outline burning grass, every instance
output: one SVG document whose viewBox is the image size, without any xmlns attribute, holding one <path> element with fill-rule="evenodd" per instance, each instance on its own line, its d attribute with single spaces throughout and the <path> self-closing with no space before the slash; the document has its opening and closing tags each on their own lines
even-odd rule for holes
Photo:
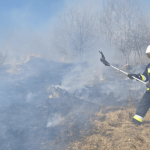
<svg viewBox="0 0 150 150">
<path fill-rule="evenodd" d="M 132 118 L 135 114 L 136 108 L 132 107 L 122 107 L 118 110 L 108 112 L 105 114 L 103 114 L 103 110 L 102 110 L 94 115 L 96 115 L 96 119 L 94 120 L 95 121 L 91 120 L 92 121 L 94 125 L 93 129 L 86 131 L 85 132 L 81 139 L 76 141 L 72 143 L 70 147 L 68 147 L 68 150 L 132 150 L 130 149 L 137 150 L 149 150 L 150 148 L 150 142 L 149 138 L 150 134 L 150 111 L 147 113 L 145 117 L 141 126 L 137 126 L 135 125 L 131 122 Z M 110 107 L 106 109 L 108 110 L 107 111 L 111 108 Z"/>
</svg>

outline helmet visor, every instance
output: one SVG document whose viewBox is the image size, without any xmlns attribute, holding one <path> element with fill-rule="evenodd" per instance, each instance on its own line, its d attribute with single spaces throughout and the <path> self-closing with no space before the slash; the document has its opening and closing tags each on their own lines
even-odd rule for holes
<svg viewBox="0 0 150 150">
<path fill-rule="evenodd" d="M 147 53 L 148 58 L 150 58 L 150 53 Z"/>
</svg>

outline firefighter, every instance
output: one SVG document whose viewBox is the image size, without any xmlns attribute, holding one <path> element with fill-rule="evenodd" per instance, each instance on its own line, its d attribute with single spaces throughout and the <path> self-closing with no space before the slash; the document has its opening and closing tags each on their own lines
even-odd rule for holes
<svg viewBox="0 0 150 150">
<path fill-rule="evenodd" d="M 143 74 L 142 75 L 138 74 L 128 74 L 127 76 L 131 79 L 133 79 L 132 75 L 133 76 L 139 79 L 146 82 L 147 81 L 149 82 L 146 84 L 147 90 L 143 96 L 143 97 L 140 102 L 136 111 L 136 113 L 134 117 L 132 118 L 132 122 L 136 125 L 141 125 L 142 123 L 142 121 L 148 110 L 150 106 L 150 65 L 149 63 L 146 67 L 146 68 Z M 150 58 L 150 45 L 149 45 L 146 50 L 146 55 L 147 53 L 148 58 Z"/>
</svg>

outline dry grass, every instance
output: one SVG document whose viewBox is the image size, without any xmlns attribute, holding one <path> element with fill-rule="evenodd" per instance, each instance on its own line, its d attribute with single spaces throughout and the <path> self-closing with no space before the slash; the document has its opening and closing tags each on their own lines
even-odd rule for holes
<svg viewBox="0 0 150 150">
<path fill-rule="evenodd" d="M 102 109 L 99 113 L 95 114 L 97 116 L 95 120 L 90 120 L 92 121 L 94 125 L 93 129 L 83 134 L 87 136 L 84 136 L 70 145 L 72 146 L 68 147 L 68 150 L 150 150 L 150 138 L 149 140 L 150 132 L 150 111 L 147 113 L 145 117 L 141 126 L 137 126 L 135 125 L 131 122 L 132 118 L 135 114 L 136 108 L 135 108 L 131 106 L 127 108 L 121 108 L 118 110 L 112 112 L 112 111 L 105 114 L 102 114 Z M 111 108 L 106 108 L 109 109 Z"/>
</svg>

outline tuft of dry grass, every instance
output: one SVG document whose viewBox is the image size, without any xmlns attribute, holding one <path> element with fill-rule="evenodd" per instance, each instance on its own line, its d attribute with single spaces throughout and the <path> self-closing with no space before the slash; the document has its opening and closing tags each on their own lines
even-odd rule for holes
<svg viewBox="0 0 150 150">
<path fill-rule="evenodd" d="M 68 150 L 132 150 L 149 150 L 150 148 L 150 139 L 149 141 L 150 133 L 150 111 L 147 113 L 145 117 L 141 126 L 138 126 L 134 125 L 131 121 L 135 113 L 136 109 L 137 108 L 131 107 L 124 108 L 122 106 L 120 109 L 112 112 L 112 111 L 105 114 L 102 113 L 102 108 L 101 111 L 95 114 L 96 118 L 93 123 L 94 125 L 93 129 L 86 131 L 81 139 L 71 143 L 70 147 L 68 147 Z M 106 108 L 109 109 L 111 108 Z"/>
</svg>

